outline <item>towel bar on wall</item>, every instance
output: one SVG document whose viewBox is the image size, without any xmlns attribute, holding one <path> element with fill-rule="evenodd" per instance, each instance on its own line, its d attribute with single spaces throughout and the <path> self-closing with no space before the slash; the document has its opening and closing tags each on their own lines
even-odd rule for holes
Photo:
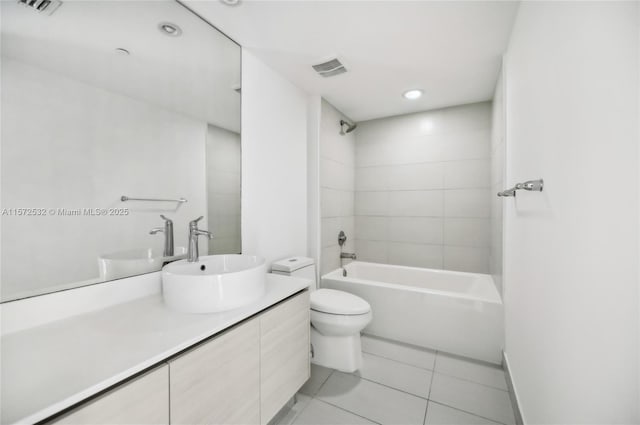
<svg viewBox="0 0 640 425">
<path fill-rule="evenodd" d="M 521 183 L 517 183 L 514 187 L 497 193 L 497 196 L 502 197 L 516 197 L 516 191 L 519 190 L 535 191 L 542 192 L 544 185 L 543 179 L 539 179 L 537 180 L 532 180 Z"/>
<path fill-rule="evenodd" d="M 124 195 L 119 199 L 123 202 L 132 201 L 142 201 L 163 202 L 176 202 L 181 204 L 187 202 L 187 200 L 183 198 L 175 199 L 167 199 L 145 198 L 132 198 Z"/>
</svg>

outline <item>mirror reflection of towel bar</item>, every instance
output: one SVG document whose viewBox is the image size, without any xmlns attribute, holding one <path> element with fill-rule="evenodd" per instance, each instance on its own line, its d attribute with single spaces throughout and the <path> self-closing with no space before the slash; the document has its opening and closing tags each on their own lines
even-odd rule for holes
<svg viewBox="0 0 640 425">
<path fill-rule="evenodd" d="M 132 201 L 142 201 L 163 202 L 174 202 L 183 203 L 187 202 L 187 200 L 183 198 L 175 199 L 167 199 L 145 198 L 132 198 L 124 195 L 119 199 L 123 202 Z"/>
<path fill-rule="evenodd" d="M 539 179 L 537 180 L 532 180 L 521 183 L 517 183 L 514 187 L 497 193 L 497 196 L 502 197 L 516 197 L 516 190 L 538 191 L 539 192 L 543 191 L 544 183 L 543 179 Z"/>
</svg>

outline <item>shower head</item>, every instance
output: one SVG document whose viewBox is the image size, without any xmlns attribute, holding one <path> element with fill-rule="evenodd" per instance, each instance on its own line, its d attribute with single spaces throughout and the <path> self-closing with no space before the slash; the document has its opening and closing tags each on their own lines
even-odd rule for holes
<svg viewBox="0 0 640 425">
<path fill-rule="evenodd" d="M 350 123 L 344 120 L 341 120 L 340 123 L 341 130 L 339 134 L 344 135 L 353 131 L 356 129 L 357 125 L 356 123 Z M 345 128 L 344 128 L 346 125 L 346 131 Z"/>
</svg>

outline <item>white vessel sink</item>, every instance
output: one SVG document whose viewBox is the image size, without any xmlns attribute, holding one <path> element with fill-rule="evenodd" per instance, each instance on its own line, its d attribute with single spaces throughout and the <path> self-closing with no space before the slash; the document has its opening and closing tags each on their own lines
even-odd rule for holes
<svg viewBox="0 0 640 425">
<path fill-rule="evenodd" d="M 163 256 L 163 251 L 150 248 L 145 248 L 119 251 L 103 254 L 98 257 L 99 270 L 101 279 L 105 280 L 110 280 L 157 271 L 161 271 L 162 265 L 166 262 L 186 257 L 187 252 L 185 247 L 175 247 L 173 256 L 167 257 Z"/>
<path fill-rule="evenodd" d="M 188 313 L 211 313 L 229 310 L 249 304 L 264 296 L 266 277 L 266 260 L 261 257 L 245 255 L 211 255 L 200 257 L 198 262 L 190 263 L 186 260 L 181 260 L 167 265 L 163 268 L 162 277 L 163 296 L 166 305 L 173 310 Z"/>
</svg>

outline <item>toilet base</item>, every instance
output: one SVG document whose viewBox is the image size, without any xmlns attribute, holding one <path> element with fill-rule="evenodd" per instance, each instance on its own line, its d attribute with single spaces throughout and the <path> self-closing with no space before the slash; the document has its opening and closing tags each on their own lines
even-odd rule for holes
<svg viewBox="0 0 640 425">
<path fill-rule="evenodd" d="M 362 367 L 362 355 L 360 333 L 346 336 L 329 336 L 323 335 L 312 326 L 311 329 L 311 342 L 313 353 L 311 363 L 349 373 L 354 372 Z"/>
</svg>

